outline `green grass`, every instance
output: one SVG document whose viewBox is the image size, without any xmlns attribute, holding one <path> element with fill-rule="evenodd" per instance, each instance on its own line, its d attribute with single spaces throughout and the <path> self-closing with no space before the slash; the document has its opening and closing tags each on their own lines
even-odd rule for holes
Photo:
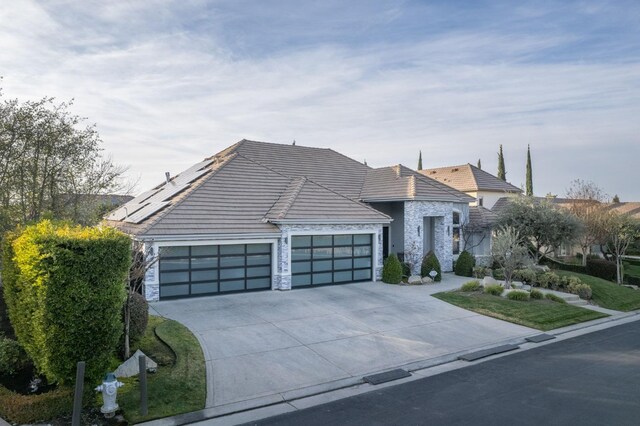
<svg viewBox="0 0 640 426">
<path fill-rule="evenodd" d="M 624 266 L 624 271 L 625 275 L 629 275 L 637 277 L 640 277 L 640 264 L 625 261 L 623 262 Z"/>
<path fill-rule="evenodd" d="M 640 291 L 630 289 L 600 278 L 577 273 L 562 271 L 554 271 L 560 275 L 573 276 L 578 277 L 583 282 L 589 285 L 592 289 L 592 300 L 601 307 L 625 312 L 640 309 Z"/>
<path fill-rule="evenodd" d="M 520 301 L 510 300 L 497 296 L 480 293 L 464 293 L 458 291 L 435 293 L 434 297 L 459 307 L 492 317 L 544 331 L 605 317 L 609 315 L 566 304 L 562 304 L 548 300 L 540 300 Z"/>
<path fill-rule="evenodd" d="M 139 407 L 139 382 L 137 376 L 132 378 L 120 379 L 126 385 L 119 389 L 118 400 L 128 422 L 133 423 L 204 409 L 205 403 L 206 388 L 205 381 L 205 365 L 203 353 L 195 336 L 186 328 L 175 321 L 165 319 L 160 317 L 150 316 L 147 331 L 137 346 L 132 349 L 132 353 L 138 348 L 159 364 L 157 372 L 153 374 L 147 373 L 149 416 L 140 416 Z"/>
</svg>

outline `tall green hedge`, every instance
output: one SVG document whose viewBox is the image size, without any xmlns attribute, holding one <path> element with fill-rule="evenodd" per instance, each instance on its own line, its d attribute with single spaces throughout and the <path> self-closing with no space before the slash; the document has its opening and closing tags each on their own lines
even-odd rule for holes
<svg viewBox="0 0 640 426">
<path fill-rule="evenodd" d="M 454 273 L 459 276 L 472 277 L 473 269 L 475 265 L 475 260 L 474 256 L 470 253 L 464 249 L 460 254 L 455 264 Z"/>
<path fill-rule="evenodd" d="M 131 258 L 129 237 L 111 228 L 89 228 L 53 223 L 46 220 L 7 237 L 3 249 L 3 287 L 10 320 L 15 330 L 17 339 L 34 362 L 36 368 L 52 382 L 71 383 L 75 380 L 76 362 L 86 360 L 86 376 L 88 381 L 96 381 L 107 371 L 110 359 L 116 348 L 122 331 L 121 310 L 126 296 L 125 285 Z"/>
<path fill-rule="evenodd" d="M 424 276 L 430 277 L 429 273 L 434 269 L 437 273 L 434 279 L 434 282 L 438 282 L 442 280 L 441 267 L 440 262 L 433 251 L 429 251 L 423 258 L 421 266 L 421 277 L 426 277 Z"/>
<path fill-rule="evenodd" d="M 402 281 L 402 277 L 403 271 L 402 265 L 395 253 L 391 253 L 385 260 L 383 266 L 382 277 L 382 281 L 386 283 L 394 284 L 398 284 Z"/>
</svg>

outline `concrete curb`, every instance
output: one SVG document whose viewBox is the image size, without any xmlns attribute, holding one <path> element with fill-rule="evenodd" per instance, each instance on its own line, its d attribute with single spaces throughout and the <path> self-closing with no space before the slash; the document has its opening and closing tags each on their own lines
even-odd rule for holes
<svg viewBox="0 0 640 426">
<path fill-rule="evenodd" d="M 524 338 L 540 334 L 540 330 L 528 335 L 508 339 L 442 356 L 400 365 L 394 368 L 402 368 L 414 374 L 410 377 L 376 386 L 365 383 L 362 378 L 368 374 L 382 373 L 390 370 L 374 371 L 353 377 L 272 395 L 219 406 L 171 417 L 156 420 L 140 424 L 147 426 L 179 426 L 209 420 L 208 424 L 218 424 L 223 425 L 244 423 L 317 405 L 382 388 L 420 379 L 497 358 L 510 355 L 557 342 L 624 323 L 640 320 L 640 312 L 635 311 L 561 328 L 547 333 L 559 338 L 539 343 L 527 342 Z M 473 362 L 459 361 L 458 357 L 465 354 L 494 347 L 503 344 L 520 344 L 520 349 L 487 357 Z"/>
</svg>

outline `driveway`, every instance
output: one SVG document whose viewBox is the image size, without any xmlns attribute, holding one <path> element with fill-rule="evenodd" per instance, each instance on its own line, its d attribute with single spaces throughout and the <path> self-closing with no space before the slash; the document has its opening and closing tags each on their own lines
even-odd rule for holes
<svg viewBox="0 0 640 426">
<path fill-rule="evenodd" d="M 369 374 L 506 340 L 537 333 L 531 329 L 483 316 L 448 304 L 430 296 L 434 293 L 459 287 L 466 279 L 447 274 L 440 284 L 419 286 L 397 286 L 372 282 L 304 289 L 285 292 L 270 291 L 159 302 L 150 305 L 160 315 L 179 321 L 196 334 L 202 344 L 207 364 L 208 385 L 207 408 L 280 394 L 320 385 L 340 384 Z"/>
</svg>

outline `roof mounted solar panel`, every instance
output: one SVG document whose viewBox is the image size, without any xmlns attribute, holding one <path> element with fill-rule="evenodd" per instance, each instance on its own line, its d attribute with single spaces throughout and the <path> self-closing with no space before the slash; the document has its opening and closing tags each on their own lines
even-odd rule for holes
<svg viewBox="0 0 640 426">
<path fill-rule="evenodd" d="M 137 224 L 143 221 L 147 218 L 160 210 L 170 204 L 169 202 L 150 202 L 141 209 L 124 219 L 125 223 L 126 222 Z"/>
<path fill-rule="evenodd" d="M 149 200 L 150 202 L 154 202 L 167 201 L 171 198 L 177 194 L 181 192 L 189 186 L 189 184 L 176 184 L 172 182 L 162 187 L 160 191 L 151 198 Z"/>
<path fill-rule="evenodd" d="M 106 219 L 109 220 L 117 221 L 124 220 L 128 216 L 134 213 L 144 207 L 148 203 L 140 203 L 132 204 L 129 202 L 116 210 L 107 216 Z"/>
<path fill-rule="evenodd" d="M 178 185 L 182 185 L 191 183 L 203 175 L 211 171 L 210 169 L 204 169 L 202 170 L 198 170 L 186 171 L 177 176 L 172 182 Z"/>
<path fill-rule="evenodd" d="M 215 160 L 212 158 L 205 160 L 190 167 L 183 172 L 183 174 L 186 173 L 197 171 L 211 164 Z"/>
</svg>

